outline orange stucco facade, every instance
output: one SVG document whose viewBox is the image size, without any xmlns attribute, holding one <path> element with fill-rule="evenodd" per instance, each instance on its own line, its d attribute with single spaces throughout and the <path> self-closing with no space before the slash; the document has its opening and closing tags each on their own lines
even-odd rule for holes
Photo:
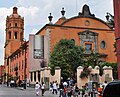
<svg viewBox="0 0 120 97">
<path fill-rule="evenodd" d="M 107 23 L 102 20 L 97 18 L 93 15 L 90 12 L 90 10 L 88 10 L 88 12 L 84 13 L 84 7 L 87 6 L 89 8 L 86 4 L 83 8 L 83 11 L 80 15 L 67 19 L 64 17 L 60 18 L 55 24 L 48 24 L 43 27 L 37 34 L 44 35 L 46 34 L 46 30 L 49 29 L 50 35 L 50 51 L 51 53 L 56 43 L 60 41 L 62 39 L 67 39 L 71 40 L 73 39 L 75 40 L 75 44 L 78 45 L 82 46 L 82 47 L 86 48 L 86 44 L 91 44 L 91 47 L 94 52 L 99 52 L 97 53 L 101 54 L 101 60 L 107 62 L 116 62 L 116 58 L 114 45 L 115 41 L 115 34 L 114 30 L 110 28 L 110 27 Z M 93 38 L 91 34 L 89 37 L 91 39 L 84 38 L 86 37 L 85 33 L 92 34 L 93 34 Z M 101 47 L 101 46 L 104 41 L 104 48 Z M 82 37 L 82 33 L 84 34 Z M 82 38 L 83 36 L 83 40 Z M 94 38 L 96 39 L 93 39 Z"/>
</svg>

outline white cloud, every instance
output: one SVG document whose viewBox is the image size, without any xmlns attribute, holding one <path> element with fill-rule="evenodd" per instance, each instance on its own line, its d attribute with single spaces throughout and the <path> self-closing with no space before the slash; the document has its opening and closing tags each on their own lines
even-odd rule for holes
<svg viewBox="0 0 120 97">
<path fill-rule="evenodd" d="M 0 30 L 2 30 L 2 32 L 5 30 L 6 18 L 9 14 L 10 15 L 11 12 L 12 14 L 12 7 L 8 9 L 6 8 L 0 8 Z"/>
<path fill-rule="evenodd" d="M 31 25 L 38 24 L 39 20 L 39 15 L 38 17 L 39 12 L 39 8 L 37 7 L 31 6 L 27 8 L 25 7 L 18 7 L 18 11 L 21 16 L 24 17 L 25 24 L 27 25 Z"/>
</svg>

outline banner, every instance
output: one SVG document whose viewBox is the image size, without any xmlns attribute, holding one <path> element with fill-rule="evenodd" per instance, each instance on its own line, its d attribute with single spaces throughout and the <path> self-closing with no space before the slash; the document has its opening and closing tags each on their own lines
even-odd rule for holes
<svg viewBox="0 0 120 97">
<path fill-rule="evenodd" d="M 43 59 L 44 57 L 44 36 L 36 35 L 34 37 L 34 58 L 37 59 Z"/>
</svg>

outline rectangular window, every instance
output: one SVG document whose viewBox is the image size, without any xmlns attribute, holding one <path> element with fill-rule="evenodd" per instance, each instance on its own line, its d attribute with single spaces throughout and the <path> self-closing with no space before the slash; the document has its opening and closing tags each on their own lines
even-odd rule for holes
<svg viewBox="0 0 120 97">
<path fill-rule="evenodd" d="M 92 44 L 85 44 L 85 49 L 86 53 L 91 53 L 92 49 Z"/>
</svg>

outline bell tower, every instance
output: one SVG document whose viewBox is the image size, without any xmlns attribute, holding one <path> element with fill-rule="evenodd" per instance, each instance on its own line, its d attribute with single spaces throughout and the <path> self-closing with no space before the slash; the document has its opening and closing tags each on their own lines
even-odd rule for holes
<svg viewBox="0 0 120 97">
<path fill-rule="evenodd" d="M 24 18 L 19 15 L 17 11 L 17 7 L 14 7 L 13 9 L 13 13 L 9 16 L 7 16 L 6 21 L 6 34 L 5 49 L 5 57 L 9 56 L 9 55 L 15 51 L 20 47 L 22 39 L 24 38 Z"/>
<path fill-rule="evenodd" d="M 15 52 L 21 45 L 22 40 L 23 42 L 24 34 L 24 18 L 19 15 L 17 11 L 17 7 L 14 7 L 13 9 L 13 13 L 9 16 L 7 16 L 6 21 L 6 30 L 5 28 L 6 33 L 6 37 L 4 49 L 4 63 L 6 76 L 6 80 L 8 80 L 9 72 L 9 63 L 10 59 L 9 61 L 9 56 Z"/>
</svg>

